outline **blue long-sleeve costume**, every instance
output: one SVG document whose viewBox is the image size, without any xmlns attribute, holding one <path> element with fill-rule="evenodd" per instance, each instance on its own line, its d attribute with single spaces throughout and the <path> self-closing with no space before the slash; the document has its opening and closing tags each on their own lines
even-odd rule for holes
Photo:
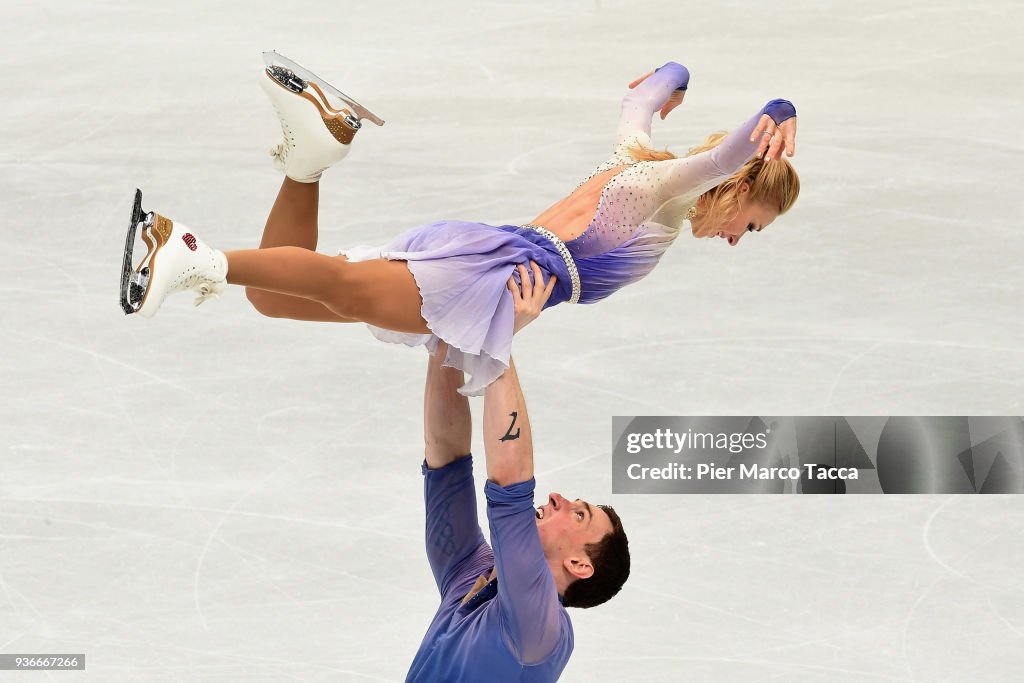
<svg viewBox="0 0 1024 683">
<path fill-rule="evenodd" d="M 423 465 L 426 514 L 426 552 L 442 600 L 408 673 L 407 681 L 428 683 L 463 682 L 506 682 L 539 683 L 557 680 L 573 649 L 573 629 L 558 594 L 540 543 L 533 503 L 534 479 L 502 488 L 489 480 L 485 486 L 491 545 L 485 541 L 477 519 L 475 490 L 471 457 L 467 456 L 434 471 Z M 462 602 L 480 576 L 489 578 L 494 569 L 498 575 L 467 602 Z"/>
</svg>

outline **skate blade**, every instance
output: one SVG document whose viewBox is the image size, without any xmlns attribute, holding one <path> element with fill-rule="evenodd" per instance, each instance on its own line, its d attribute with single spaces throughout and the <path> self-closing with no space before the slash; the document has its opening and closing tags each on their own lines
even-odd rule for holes
<svg viewBox="0 0 1024 683">
<path fill-rule="evenodd" d="M 136 190 L 131 222 L 129 227 L 122 270 L 120 303 L 123 311 L 127 315 L 139 313 L 144 317 L 152 317 L 159 305 L 147 307 L 156 254 L 167 241 L 170 231 L 170 222 L 152 212 L 143 211 L 141 204 L 141 190 Z M 147 253 L 138 266 L 133 268 L 132 264 L 135 238 L 141 228 L 141 238 L 147 247 Z"/>
<path fill-rule="evenodd" d="M 144 273 L 141 269 L 137 271 L 132 264 L 135 239 L 139 227 L 145 228 L 152 219 L 151 214 L 147 215 L 142 208 L 142 193 L 138 188 L 135 193 L 132 212 L 125 246 L 122 270 L 120 293 L 120 304 L 125 314 L 129 315 L 137 312 L 141 305 L 149 278 L 148 267 Z"/>
<path fill-rule="evenodd" d="M 366 119 L 379 126 L 383 126 L 385 121 L 352 98 L 342 92 L 329 83 L 312 72 L 275 51 L 263 52 L 264 65 L 269 69 L 274 66 L 284 66 L 300 78 L 311 83 L 319 89 L 324 90 L 341 100 L 353 110 L 357 119 Z"/>
</svg>

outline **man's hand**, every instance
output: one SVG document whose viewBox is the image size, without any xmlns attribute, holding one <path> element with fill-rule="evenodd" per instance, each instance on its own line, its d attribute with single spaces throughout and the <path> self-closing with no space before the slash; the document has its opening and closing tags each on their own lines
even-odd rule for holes
<svg viewBox="0 0 1024 683">
<path fill-rule="evenodd" d="M 538 317 L 550 297 L 557 279 L 553 274 L 545 284 L 543 277 L 543 273 L 538 265 L 534 261 L 529 261 L 534 277 L 532 283 L 523 263 L 517 266 L 520 276 L 521 288 L 511 276 L 508 281 L 508 288 L 512 294 L 515 308 L 515 317 L 514 334 Z"/>
<path fill-rule="evenodd" d="M 685 96 L 686 90 L 675 90 L 660 110 L 660 117 L 663 121 L 671 111 L 681 104 Z M 651 71 L 630 83 L 628 86 L 631 90 L 656 72 Z"/>
</svg>

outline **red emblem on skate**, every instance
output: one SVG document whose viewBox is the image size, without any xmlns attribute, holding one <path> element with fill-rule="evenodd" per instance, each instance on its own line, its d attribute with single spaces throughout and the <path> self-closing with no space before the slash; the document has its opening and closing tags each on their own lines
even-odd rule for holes
<svg viewBox="0 0 1024 683">
<path fill-rule="evenodd" d="M 186 233 L 182 238 L 185 243 L 191 251 L 195 252 L 197 249 L 197 245 L 196 238 L 190 233 Z"/>
</svg>

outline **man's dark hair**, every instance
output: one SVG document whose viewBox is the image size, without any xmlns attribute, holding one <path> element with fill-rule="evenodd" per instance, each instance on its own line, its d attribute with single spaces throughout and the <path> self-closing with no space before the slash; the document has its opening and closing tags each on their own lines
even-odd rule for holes
<svg viewBox="0 0 1024 683">
<path fill-rule="evenodd" d="M 568 607 L 589 608 L 603 603 L 610 599 L 620 591 L 630 573 L 630 558 L 627 538 L 618 515 L 611 506 L 598 505 L 608 515 L 612 524 L 612 530 L 596 543 L 586 544 L 584 548 L 594 568 L 593 574 L 588 579 L 577 579 L 568 586 L 563 596 L 563 606 Z"/>
</svg>

